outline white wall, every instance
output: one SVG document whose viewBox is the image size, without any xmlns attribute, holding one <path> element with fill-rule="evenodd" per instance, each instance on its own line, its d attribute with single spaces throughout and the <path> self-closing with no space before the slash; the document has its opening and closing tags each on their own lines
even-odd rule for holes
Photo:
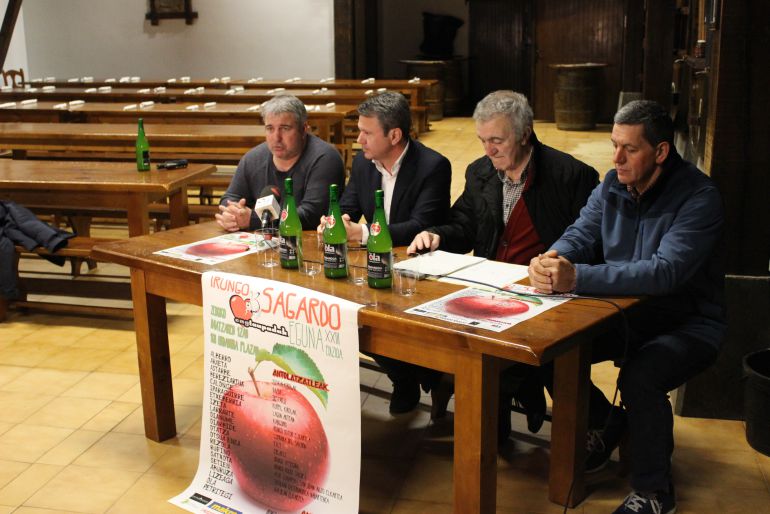
<svg viewBox="0 0 770 514">
<path fill-rule="evenodd" d="M 185 75 L 201 78 L 226 75 L 238 78 L 257 76 L 276 78 L 297 76 L 322 77 L 334 75 L 333 0 L 193 0 L 192 4 L 199 16 L 190 26 L 183 20 L 161 20 L 157 27 L 144 20 L 148 2 L 144 0 L 24 0 L 26 40 L 30 77 L 53 76 L 63 78 L 87 75 L 97 77 L 135 75 L 151 78 L 162 78 Z"/>
<path fill-rule="evenodd" d="M 24 68 L 26 77 L 29 70 L 27 60 L 27 52 L 25 44 L 24 27 L 24 9 L 22 8 L 19 13 L 7 55 L 4 63 L 2 69 L 15 69 Z M 7 8 L 8 0 L 0 0 L 0 16 L 4 16 Z"/>
<path fill-rule="evenodd" d="M 452 15 L 462 20 L 466 23 L 458 29 L 454 42 L 454 51 L 456 55 L 468 56 L 468 6 L 465 0 L 380 0 L 380 49 L 381 69 L 383 77 L 403 77 L 407 68 L 398 60 L 415 58 L 420 52 L 419 47 L 423 39 L 422 14 L 423 10 L 434 14 Z"/>
</svg>

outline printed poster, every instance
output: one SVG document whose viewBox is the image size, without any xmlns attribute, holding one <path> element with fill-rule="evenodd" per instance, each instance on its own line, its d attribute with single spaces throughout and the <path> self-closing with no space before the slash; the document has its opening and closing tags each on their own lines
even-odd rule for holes
<svg viewBox="0 0 770 514">
<path fill-rule="evenodd" d="M 497 332 L 501 332 L 517 324 L 569 300 L 569 297 L 559 296 L 549 296 L 538 294 L 535 288 L 513 284 L 505 291 L 480 288 L 466 288 L 410 309 L 405 312 Z"/>
<path fill-rule="evenodd" d="M 262 235 L 248 232 L 233 232 L 211 238 L 158 251 L 153 253 L 160 255 L 212 265 L 271 248 L 275 248 L 279 245 L 277 239 L 271 240 L 265 240 Z"/>
<path fill-rule="evenodd" d="M 357 311 L 360 305 L 296 286 L 270 280 L 218 272 L 207 272 L 202 276 L 203 289 L 205 382 L 199 469 L 187 490 L 168 501 L 192 513 L 264 513 L 341 514 L 358 512 L 360 464 L 360 409 Z"/>
</svg>

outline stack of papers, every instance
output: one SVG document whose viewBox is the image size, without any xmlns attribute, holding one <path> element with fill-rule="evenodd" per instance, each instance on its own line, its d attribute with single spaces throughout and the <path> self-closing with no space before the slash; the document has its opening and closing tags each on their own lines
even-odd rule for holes
<svg viewBox="0 0 770 514">
<path fill-rule="evenodd" d="M 433 252 L 398 262 L 393 266 L 397 269 L 403 269 L 408 271 L 412 271 L 421 275 L 436 276 L 440 277 L 445 276 L 462 269 L 480 263 L 486 259 L 474 256 L 458 254 L 438 250 Z"/>
<path fill-rule="evenodd" d="M 494 288 L 507 288 L 511 285 L 528 276 L 527 266 L 512 264 L 490 260 L 480 257 L 458 254 L 439 250 L 395 263 L 394 268 L 411 271 L 423 276 L 436 277 L 441 281 L 465 286 Z"/>
</svg>

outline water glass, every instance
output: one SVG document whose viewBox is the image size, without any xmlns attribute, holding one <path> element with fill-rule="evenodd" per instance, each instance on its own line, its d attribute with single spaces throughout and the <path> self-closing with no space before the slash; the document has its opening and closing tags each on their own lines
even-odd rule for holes
<svg viewBox="0 0 770 514">
<path fill-rule="evenodd" d="M 279 242 L 277 229 L 270 227 L 258 229 L 257 233 L 263 240 L 261 254 L 261 263 L 263 267 L 270 268 L 275 267 L 279 265 L 279 259 L 278 250 Z"/>
</svg>

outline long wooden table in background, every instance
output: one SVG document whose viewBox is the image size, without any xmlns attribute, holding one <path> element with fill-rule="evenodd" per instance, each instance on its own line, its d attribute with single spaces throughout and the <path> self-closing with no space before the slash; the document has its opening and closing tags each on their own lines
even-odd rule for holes
<svg viewBox="0 0 770 514">
<path fill-rule="evenodd" d="M 49 211 L 60 208 L 65 212 L 77 211 L 87 215 L 90 209 L 98 216 L 98 211 L 108 209 L 126 212 L 129 236 L 149 234 L 149 203 L 168 199 L 170 223 L 172 227 L 183 227 L 189 223 L 187 187 L 194 180 L 211 174 L 217 167 L 205 164 L 191 164 L 187 168 L 164 171 L 137 172 L 135 163 L 116 163 L 64 161 L 35 161 L 0 159 L 0 199 L 13 201 L 31 208 L 42 207 Z M 81 229 L 80 235 L 88 235 Z"/>
<path fill-rule="evenodd" d="M 206 87 L 204 91 L 185 94 L 189 88 L 170 87 L 161 92 L 151 88 L 115 88 L 108 92 L 86 92 L 87 87 L 58 87 L 48 93 L 40 88 L 27 89 L 19 88 L 0 91 L 0 100 L 4 102 L 31 99 L 57 101 L 68 101 L 77 99 L 96 102 L 127 102 L 138 103 L 144 101 L 153 101 L 159 103 L 188 102 L 204 103 L 211 102 L 260 104 L 284 92 L 289 92 L 307 104 L 314 104 L 334 102 L 349 105 L 357 105 L 372 95 L 360 89 L 296 89 L 289 91 L 263 88 L 255 89 L 245 89 L 230 95 L 226 89 Z M 139 92 L 144 89 L 148 91 Z"/>
<path fill-rule="evenodd" d="M 220 88 L 207 87 L 201 92 L 189 92 L 194 88 L 164 87 L 163 91 L 145 87 L 133 88 L 116 88 L 100 93 L 96 87 L 77 87 L 56 87 L 51 91 L 45 91 L 41 88 L 13 88 L 0 90 L 0 103 L 17 102 L 34 99 L 41 101 L 66 102 L 76 100 L 88 102 L 104 102 L 132 104 L 151 101 L 157 103 L 175 103 L 179 102 L 200 104 L 213 102 L 222 103 L 244 103 L 254 105 L 260 104 L 282 93 L 291 93 L 306 104 L 325 104 L 333 102 L 343 105 L 357 105 L 376 93 L 376 90 L 352 89 L 300 89 L 284 90 L 280 88 L 267 89 L 261 88 L 232 91 Z M 410 107 L 416 135 L 429 130 L 427 119 L 427 106 L 412 103 Z"/>
<path fill-rule="evenodd" d="M 134 163 L 77 162 L 35 161 L 0 159 L 0 200 L 11 200 L 27 207 L 37 214 L 52 214 L 68 218 L 74 232 L 79 236 L 78 240 L 90 237 L 91 218 L 95 216 L 121 217 L 127 220 L 129 237 L 150 233 L 150 202 L 167 201 L 169 221 L 172 227 L 183 227 L 189 223 L 187 188 L 192 181 L 208 176 L 216 169 L 213 165 L 193 164 L 186 168 L 178 170 L 138 172 Z M 105 298 L 127 297 L 126 284 L 106 281 L 73 281 L 68 278 L 54 278 L 48 274 L 42 276 L 34 275 L 25 278 L 24 289 L 26 293 Z M 80 306 L 75 302 L 27 301 L 26 297 L 14 302 L 17 307 L 41 309 L 51 312 L 74 312 L 126 317 L 125 310 L 103 306 Z M 83 258 L 92 269 L 96 264 L 88 259 L 87 247 L 82 257 L 73 257 L 73 275 L 78 275 Z M 9 302 L 0 300 L 0 322 L 4 317 Z"/>
<path fill-rule="evenodd" d="M 377 90 L 381 88 L 400 91 L 409 97 L 413 106 L 424 106 L 427 97 L 431 95 L 433 90 L 438 87 L 439 81 L 435 79 L 422 79 L 417 81 L 408 79 L 376 79 L 372 81 L 365 79 L 341 79 L 337 78 L 327 79 L 231 79 L 225 82 L 218 78 L 213 83 L 211 79 L 192 78 L 185 83 L 175 77 L 173 82 L 169 82 L 170 79 L 143 79 L 137 82 L 120 82 L 116 80 L 108 82 L 106 78 L 96 78 L 89 82 L 64 80 L 56 80 L 44 83 L 40 82 L 29 83 L 33 87 L 41 87 L 45 85 L 52 85 L 56 87 L 71 87 L 76 86 L 93 87 L 134 88 L 177 87 L 201 87 L 225 89 L 235 86 L 242 86 L 247 89 L 271 88 L 302 89 L 319 89 L 325 87 L 331 89 L 348 89 Z"/>
<path fill-rule="evenodd" d="M 406 309 L 457 290 L 456 285 L 428 281 L 420 282 L 417 295 L 408 298 L 395 295 L 389 290 L 376 290 L 354 285 L 344 280 L 329 280 L 320 275 L 308 277 L 296 271 L 260 267 L 258 255 L 253 254 L 216 265 L 216 270 L 272 279 L 305 287 L 366 305 L 359 313 L 360 349 L 454 374 L 455 380 L 454 454 L 454 511 L 459 514 L 494 513 L 496 509 L 497 420 L 499 371 L 505 362 L 514 361 L 538 366 L 554 360 L 555 366 L 549 498 L 557 503 L 575 505 L 585 496 L 583 475 L 586 439 L 590 342 L 618 313 L 606 304 L 585 300 L 574 300 L 499 333 L 458 325 L 403 313 Z M 156 251 L 209 238 L 222 233 L 216 223 L 205 223 L 94 247 L 94 253 L 99 259 L 130 267 L 145 430 L 147 438 L 159 441 L 174 437 L 176 432 L 166 310 L 166 299 L 202 305 L 201 274 L 215 267 L 153 254 Z M 319 260 L 315 233 L 305 233 L 306 258 Z M 619 298 L 618 303 L 626 308 L 636 300 Z"/>
<path fill-rule="evenodd" d="M 192 103 L 160 103 L 147 107 L 139 107 L 137 103 L 129 110 L 122 103 L 92 102 L 70 106 L 54 101 L 40 101 L 32 104 L 0 105 L 0 122 L 118 123 L 135 122 L 139 117 L 144 118 L 146 123 L 163 124 L 215 124 L 264 125 L 261 112 L 246 104 L 219 103 L 210 107 Z M 329 142 L 339 144 L 343 142 L 343 125 L 346 118 L 356 116 L 356 106 L 335 104 L 331 106 L 323 105 L 308 105 L 308 121 L 317 136 Z"/>
<path fill-rule="evenodd" d="M 136 124 L 78 123 L 28 123 L 6 122 L 0 124 L 0 148 L 11 149 L 15 158 L 25 158 L 28 151 L 63 152 L 107 152 L 128 153 L 135 152 Z M 235 155 L 236 159 L 265 140 L 265 126 L 233 125 L 203 125 L 159 124 L 145 123 L 145 130 L 151 145 L 151 155 L 161 153 L 185 156 L 191 154 L 215 157 L 221 154 Z"/>
</svg>

